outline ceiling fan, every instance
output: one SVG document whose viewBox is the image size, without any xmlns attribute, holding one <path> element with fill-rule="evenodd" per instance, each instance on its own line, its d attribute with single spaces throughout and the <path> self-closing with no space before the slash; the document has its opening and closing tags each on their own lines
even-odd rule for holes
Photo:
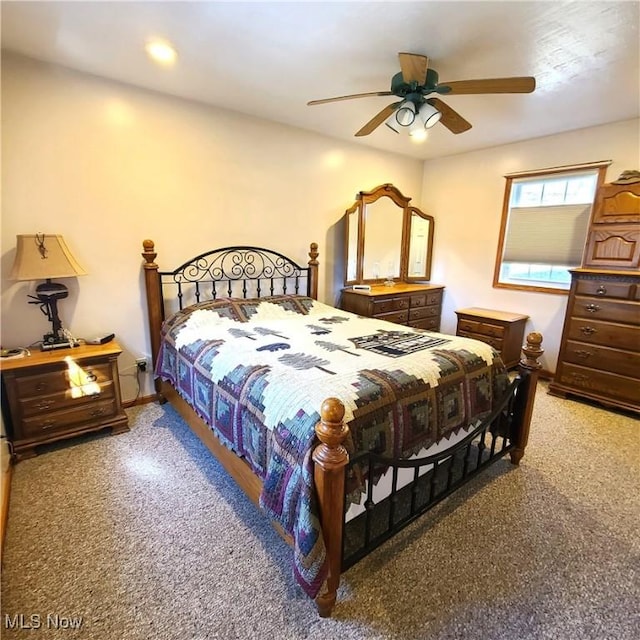
<svg viewBox="0 0 640 640">
<path fill-rule="evenodd" d="M 384 123 L 398 133 L 398 127 L 409 127 L 410 133 L 423 132 L 439 121 L 455 135 L 471 129 L 472 125 L 453 109 L 437 97 L 428 97 L 434 94 L 445 95 L 514 93 L 529 93 L 535 90 L 535 77 L 515 77 L 467 80 L 440 83 L 437 72 L 429 67 L 429 59 L 424 55 L 408 53 L 398 53 L 401 71 L 393 76 L 390 90 L 349 95 L 310 101 L 309 106 L 357 98 L 377 96 L 397 96 L 400 100 L 389 104 L 364 125 L 354 136 L 367 136 Z"/>
</svg>

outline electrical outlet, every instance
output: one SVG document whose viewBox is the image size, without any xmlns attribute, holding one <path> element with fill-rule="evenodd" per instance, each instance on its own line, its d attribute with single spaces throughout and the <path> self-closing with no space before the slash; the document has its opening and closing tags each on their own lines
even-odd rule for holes
<svg viewBox="0 0 640 640">
<path fill-rule="evenodd" d="M 147 359 L 143 357 L 142 358 L 138 358 L 136 359 L 136 363 L 138 370 L 142 372 L 146 372 L 147 368 Z"/>
</svg>

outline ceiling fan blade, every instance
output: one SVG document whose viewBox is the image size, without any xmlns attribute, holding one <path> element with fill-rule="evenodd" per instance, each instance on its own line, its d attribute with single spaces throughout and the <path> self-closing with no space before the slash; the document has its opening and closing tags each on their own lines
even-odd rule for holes
<svg viewBox="0 0 640 640">
<path fill-rule="evenodd" d="M 425 85 L 428 66 L 428 57 L 419 54 L 403 53 L 398 53 L 403 81 L 408 84 L 416 81 L 419 86 Z"/>
<path fill-rule="evenodd" d="M 356 94 L 349 95 L 330 98 L 309 101 L 307 104 L 309 106 L 328 103 L 333 102 L 358 98 L 378 96 L 385 96 L 394 95 L 389 91 L 383 91 L 381 92 L 372 92 Z"/>
<path fill-rule="evenodd" d="M 360 129 L 359 131 L 354 134 L 358 137 L 369 135 L 371 133 L 387 119 L 399 106 L 404 101 L 399 101 L 389 105 L 383 109 Z"/>
<path fill-rule="evenodd" d="M 439 99 L 437 98 L 431 98 L 426 101 L 441 112 L 442 116 L 440 122 L 454 134 L 458 134 L 466 131 L 473 127 L 472 125 L 453 109 Z"/>
<path fill-rule="evenodd" d="M 514 93 L 530 93 L 534 91 L 536 84 L 535 77 L 512 77 L 508 78 L 480 79 L 448 82 L 440 82 L 438 87 L 449 87 L 450 91 L 446 94 L 458 94 L 456 95 L 469 94 Z"/>
</svg>

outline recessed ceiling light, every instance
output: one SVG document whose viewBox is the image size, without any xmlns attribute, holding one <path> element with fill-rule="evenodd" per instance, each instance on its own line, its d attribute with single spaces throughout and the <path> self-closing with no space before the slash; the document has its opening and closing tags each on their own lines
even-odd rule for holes
<svg viewBox="0 0 640 640">
<path fill-rule="evenodd" d="M 150 40 L 145 44 L 145 49 L 150 58 L 158 63 L 166 66 L 170 66 L 174 64 L 177 57 L 177 53 L 174 47 L 167 41 L 155 39 L 156 40 Z"/>
</svg>

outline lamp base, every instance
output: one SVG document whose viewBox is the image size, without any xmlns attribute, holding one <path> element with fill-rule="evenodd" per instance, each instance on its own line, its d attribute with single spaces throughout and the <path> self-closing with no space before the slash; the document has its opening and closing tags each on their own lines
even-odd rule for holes
<svg viewBox="0 0 640 640">
<path fill-rule="evenodd" d="M 46 351 L 73 347 L 76 345 L 65 338 L 59 337 L 52 333 L 44 335 L 41 347 L 41 351 Z"/>
</svg>

